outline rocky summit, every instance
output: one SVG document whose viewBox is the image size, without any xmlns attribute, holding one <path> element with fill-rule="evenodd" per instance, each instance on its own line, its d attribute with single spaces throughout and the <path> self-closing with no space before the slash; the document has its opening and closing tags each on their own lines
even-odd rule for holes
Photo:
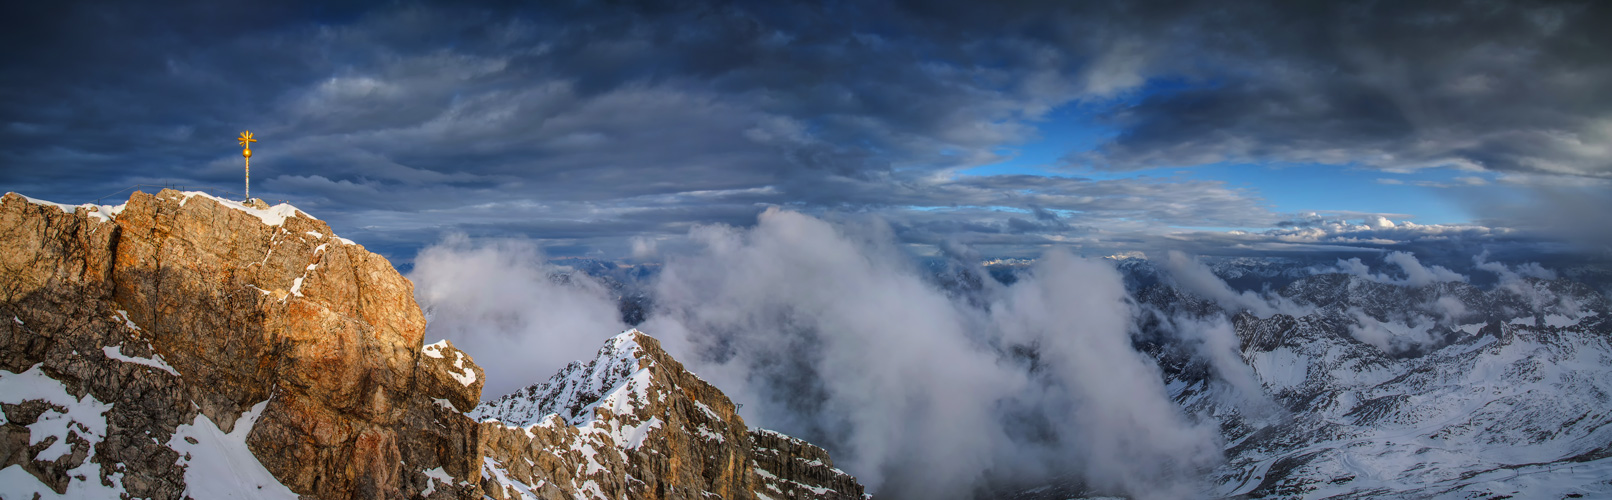
<svg viewBox="0 0 1612 500">
<path fill-rule="evenodd" d="M 136 193 L 124 205 L 58 205 L 10 193 L 0 199 L 0 411 L 0 498 L 321 498 L 848 498 L 865 496 L 856 480 L 835 468 L 824 450 L 781 434 L 747 428 L 726 396 L 685 369 L 648 336 L 633 330 L 611 339 L 590 363 L 575 363 L 545 383 L 478 407 L 484 374 L 470 356 L 445 341 L 423 345 L 424 320 L 410 284 L 383 258 L 335 235 L 325 223 L 288 205 L 241 204 L 200 193 L 165 190 L 156 194 Z"/>
<path fill-rule="evenodd" d="M 769 430 L 749 430 L 726 395 L 689 372 L 662 350 L 655 339 L 632 329 L 610 340 L 589 363 L 574 362 L 547 381 L 479 406 L 472 414 L 482 420 L 484 458 L 483 485 L 487 495 L 498 500 L 528 498 L 705 498 L 712 493 L 723 498 L 863 498 L 863 487 L 851 476 L 835 468 L 824 449 Z"/>
</svg>

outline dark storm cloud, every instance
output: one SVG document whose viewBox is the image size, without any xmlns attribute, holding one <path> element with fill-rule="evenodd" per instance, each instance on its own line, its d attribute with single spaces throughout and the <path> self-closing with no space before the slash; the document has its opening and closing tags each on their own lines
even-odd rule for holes
<svg viewBox="0 0 1612 500">
<path fill-rule="evenodd" d="M 1483 223 L 1532 228 L 1553 240 L 1567 242 L 1588 254 L 1604 258 L 1612 258 L 1612 225 L 1607 224 L 1606 214 L 1612 213 L 1612 181 L 1600 179 L 1571 182 L 1554 181 L 1542 182 L 1538 179 L 1525 179 L 1520 181 L 1525 187 L 1520 194 L 1509 199 L 1497 197 L 1480 192 L 1465 193 L 1461 199 L 1484 218 Z"/>
<path fill-rule="evenodd" d="M 1612 77 L 1612 59 L 1606 56 L 1612 33 L 1602 28 L 1612 16 L 1604 2 L 1285 2 L 1229 4 L 1215 14 L 1175 18 L 1167 30 L 1148 33 L 1157 73 L 1200 83 L 1177 91 L 1163 90 L 1108 115 L 1121 133 L 1095 151 L 1070 156 L 1072 163 L 1119 169 L 1135 169 L 1223 162 L 1315 162 L 1397 170 L 1436 166 L 1612 178 L 1612 100 L 1601 90 Z"/>
<path fill-rule="evenodd" d="M 1051 111 L 1073 103 L 1096 109 L 1117 132 L 1114 140 L 1070 160 L 1116 170 L 1222 161 L 1319 161 L 1395 169 L 1445 163 L 1519 172 L 1604 176 L 1612 137 L 1605 102 L 1590 91 L 1606 80 L 1595 6 L 1473 3 L 1426 10 L 1381 4 L 1110 2 L 619 3 L 469 4 L 124 3 L 8 4 L 0 39 L 10 49 L 0 64 L 0 185 L 63 203 L 87 201 L 136 183 L 207 186 L 240 192 L 240 159 L 231 138 L 243 128 L 257 132 L 253 194 L 294 203 L 399 259 L 451 229 L 475 235 L 527 235 L 578 248 L 624 248 L 628 238 L 682 235 L 694 223 L 748 225 L 768 206 L 879 215 L 910 242 L 964 242 L 1005 252 L 1034 253 L 1039 245 L 1105 241 L 1174 241 L 1158 236 L 1174 227 L 1266 227 L 1278 220 L 1253 193 L 1215 182 L 1169 177 L 1101 179 L 1023 175 L 968 176 L 958 171 L 1007 159 L 1003 148 L 1039 139 Z"/>
</svg>

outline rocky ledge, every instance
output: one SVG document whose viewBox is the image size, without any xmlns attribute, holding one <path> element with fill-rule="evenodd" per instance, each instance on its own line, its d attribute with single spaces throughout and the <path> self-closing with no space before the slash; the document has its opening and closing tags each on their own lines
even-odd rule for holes
<svg viewBox="0 0 1612 500">
<path fill-rule="evenodd" d="M 124 206 L 58 205 L 9 193 L 0 199 L 0 444 L 0 497 L 151 498 L 214 498 L 245 492 L 261 498 L 677 498 L 862 497 L 861 485 L 832 466 L 823 450 L 792 438 L 747 428 L 725 395 L 686 371 L 648 336 L 632 331 L 609 341 L 593 364 L 576 363 L 551 380 L 576 382 L 530 402 L 521 418 L 491 418 L 491 404 L 478 407 L 483 373 L 471 358 L 445 341 L 423 346 L 424 320 L 409 283 L 383 258 L 333 234 L 327 224 L 288 205 L 241 204 L 200 193 L 165 190 L 156 194 L 136 193 Z"/>
</svg>

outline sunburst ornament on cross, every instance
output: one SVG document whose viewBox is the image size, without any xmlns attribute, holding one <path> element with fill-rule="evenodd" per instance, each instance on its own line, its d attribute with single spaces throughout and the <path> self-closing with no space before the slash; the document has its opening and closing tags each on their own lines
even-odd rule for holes
<svg viewBox="0 0 1612 500">
<path fill-rule="evenodd" d="M 245 193 L 247 201 L 251 201 L 250 192 L 250 159 L 252 155 L 250 147 L 250 143 L 257 142 L 250 131 L 243 131 L 237 139 L 240 145 L 244 148 L 242 154 L 245 161 L 245 171 L 246 175 L 245 182 Z"/>
</svg>

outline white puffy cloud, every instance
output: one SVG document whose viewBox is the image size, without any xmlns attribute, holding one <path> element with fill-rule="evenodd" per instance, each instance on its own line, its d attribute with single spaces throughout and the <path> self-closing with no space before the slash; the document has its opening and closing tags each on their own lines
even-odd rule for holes
<svg viewBox="0 0 1612 500">
<path fill-rule="evenodd" d="M 530 240 L 471 240 L 463 235 L 452 235 L 419 253 L 409 277 L 415 284 L 415 296 L 427 316 L 426 339 L 445 338 L 472 355 L 487 374 L 482 398 L 491 399 L 544 380 L 570 362 L 587 357 L 606 339 L 625 329 L 615 302 L 605 287 L 588 276 L 547 263 L 538 247 Z"/>
<path fill-rule="evenodd" d="M 655 288 L 656 308 L 642 328 L 661 337 L 687 365 L 746 405 L 746 421 L 804 436 L 829 446 L 839 462 L 880 494 L 909 498 L 963 498 L 988 475 L 1013 480 L 1044 480 L 1057 470 L 1079 469 L 1098 488 L 1148 497 L 1181 498 L 1191 495 L 1194 471 L 1217 462 L 1218 447 L 1212 426 L 1193 424 L 1167 399 L 1157 366 L 1130 347 L 1133 312 L 1119 274 L 1107 263 L 1078 258 L 1061 249 L 1049 252 L 1023 281 L 987 292 L 990 307 L 951 296 L 929 283 L 903 252 L 888 227 L 877 222 L 833 224 L 798 213 L 770 209 L 752 229 L 701 227 L 691 235 L 700 245 L 689 253 L 668 257 Z"/>
</svg>

